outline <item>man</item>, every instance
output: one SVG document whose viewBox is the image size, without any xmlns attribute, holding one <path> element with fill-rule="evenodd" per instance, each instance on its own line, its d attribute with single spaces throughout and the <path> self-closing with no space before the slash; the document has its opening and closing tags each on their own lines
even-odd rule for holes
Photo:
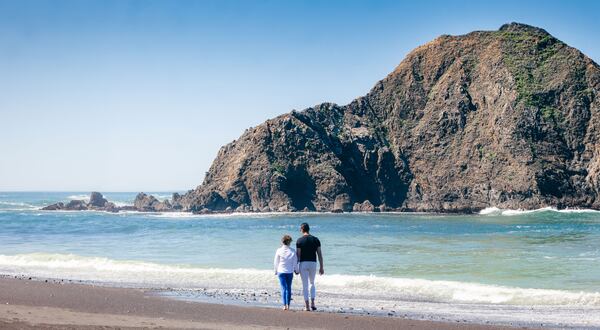
<svg viewBox="0 0 600 330">
<path fill-rule="evenodd" d="M 320 241 L 317 237 L 310 235 L 310 226 L 306 223 L 302 223 L 300 226 L 300 230 L 303 236 L 297 240 L 296 247 L 297 245 L 297 253 L 299 264 L 299 270 L 303 287 L 303 292 L 305 303 L 305 310 L 307 311 L 316 310 L 315 303 L 315 298 L 316 292 L 314 282 L 316 273 L 317 259 L 317 255 L 320 265 L 319 272 L 320 276 L 324 274 L 324 267 Z M 311 303 L 309 306 L 309 288 L 310 292 Z"/>
</svg>

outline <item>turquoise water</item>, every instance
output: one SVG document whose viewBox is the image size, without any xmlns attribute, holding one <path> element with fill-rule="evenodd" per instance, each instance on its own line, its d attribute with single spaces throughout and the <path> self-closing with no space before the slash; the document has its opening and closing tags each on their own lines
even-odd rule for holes
<svg viewBox="0 0 600 330">
<path fill-rule="evenodd" d="M 159 213 L 49 212 L 39 211 L 39 207 L 58 201 L 64 201 L 83 193 L 4 193 L 0 194 L 0 273 L 55 277 L 128 284 L 149 287 L 257 289 L 270 288 L 277 290 L 272 274 L 272 258 L 283 234 L 299 237 L 298 227 L 301 222 L 310 222 L 313 233 L 323 242 L 326 276 L 318 279 L 320 292 L 376 300 L 515 305 L 540 305 L 600 307 L 600 212 L 541 210 L 530 212 L 505 211 L 490 209 L 479 215 L 387 214 L 282 214 L 194 215 L 183 213 Z M 132 203 L 136 193 L 105 193 L 108 200 L 123 204 Z M 171 193 L 153 193 L 167 198 Z"/>
<path fill-rule="evenodd" d="M 600 291 L 600 213 L 587 213 L 541 211 L 510 216 L 498 215 L 351 214 L 220 216 L 198 216 L 136 213 L 114 214 L 99 212 L 40 212 L 34 208 L 84 193 L 0 193 L 0 250 L 3 255 L 38 253 L 52 253 L 102 257 L 118 260 L 136 260 L 167 264 L 186 264 L 204 267 L 270 269 L 273 253 L 284 233 L 298 237 L 298 225 L 305 221 L 312 225 L 313 233 L 322 239 L 328 273 L 460 281 L 534 288 Z M 107 193 L 107 199 L 123 203 L 132 202 L 135 193 Z M 167 192 L 158 196 L 170 196 Z"/>
</svg>

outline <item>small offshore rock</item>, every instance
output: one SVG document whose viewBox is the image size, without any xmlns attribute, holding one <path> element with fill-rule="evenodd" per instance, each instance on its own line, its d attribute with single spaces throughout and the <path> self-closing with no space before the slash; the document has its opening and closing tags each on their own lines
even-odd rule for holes
<svg viewBox="0 0 600 330">
<path fill-rule="evenodd" d="M 88 206 L 92 207 L 96 207 L 100 208 L 105 207 L 108 202 L 103 196 L 101 193 L 97 192 L 92 192 L 90 196 L 90 199 L 88 203 Z"/>
<path fill-rule="evenodd" d="M 364 202 L 360 203 L 355 203 L 353 207 L 353 211 L 358 212 L 373 212 L 375 211 L 375 207 L 373 205 L 369 200 L 365 200 Z"/>
</svg>

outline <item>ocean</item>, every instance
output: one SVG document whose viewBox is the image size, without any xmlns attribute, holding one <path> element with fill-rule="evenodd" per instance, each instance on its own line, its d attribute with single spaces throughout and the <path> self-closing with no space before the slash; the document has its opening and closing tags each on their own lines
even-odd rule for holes
<svg viewBox="0 0 600 330">
<path fill-rule="evenodd" d="M 317 302 L 321 309 L 332 312 L 381 315 L 422 319 L 555 327 L 600 328 L 600 212 L 589 210 L 556 210 L 551 208 L 529 211 L 487 209 L 476 215 L 453 215 L 404 213 L 340 214 L 295 213 L 196 215 L 185 213 L 145 213 L 133 212 L 114 213 L 86 211 L 39 211 L 40 207 L 56 202 L 88 197 L 86 192 L 0 192 L 0 275 L 61 279 L 106 285 L 145 288 L 172 298 L 227 303 L 273 306 L 279 305 L 278 281 L 273 272 L 273 256 L 282 235 L 289 234 L 295 239 L 299 237 L 299 224 L 307 221 L 311 226 L 311 232 L 322 241 L 326 275 L 317 277 Z M 121 205 L 131 204 L 137 193 L 103 193 L 107 199 Z M 293 309 L 301 306 L 300 281 L 295 277 Z M 169 192 L 153 192 L 159 199 L 171 197 Z"/>
</svg>

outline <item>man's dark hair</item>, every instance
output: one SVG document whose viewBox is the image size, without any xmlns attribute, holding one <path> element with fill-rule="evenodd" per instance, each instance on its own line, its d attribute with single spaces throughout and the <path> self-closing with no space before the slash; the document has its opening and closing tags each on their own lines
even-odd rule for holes
<svg viewBox="0 0 600 330">
<path fill-rule="evenodd" d="M 307 223 L 302 223 L 300 226 L 301 231 L 307 233 L 309 233 L 310 229 L 309 224 Z"/>
</svg>

